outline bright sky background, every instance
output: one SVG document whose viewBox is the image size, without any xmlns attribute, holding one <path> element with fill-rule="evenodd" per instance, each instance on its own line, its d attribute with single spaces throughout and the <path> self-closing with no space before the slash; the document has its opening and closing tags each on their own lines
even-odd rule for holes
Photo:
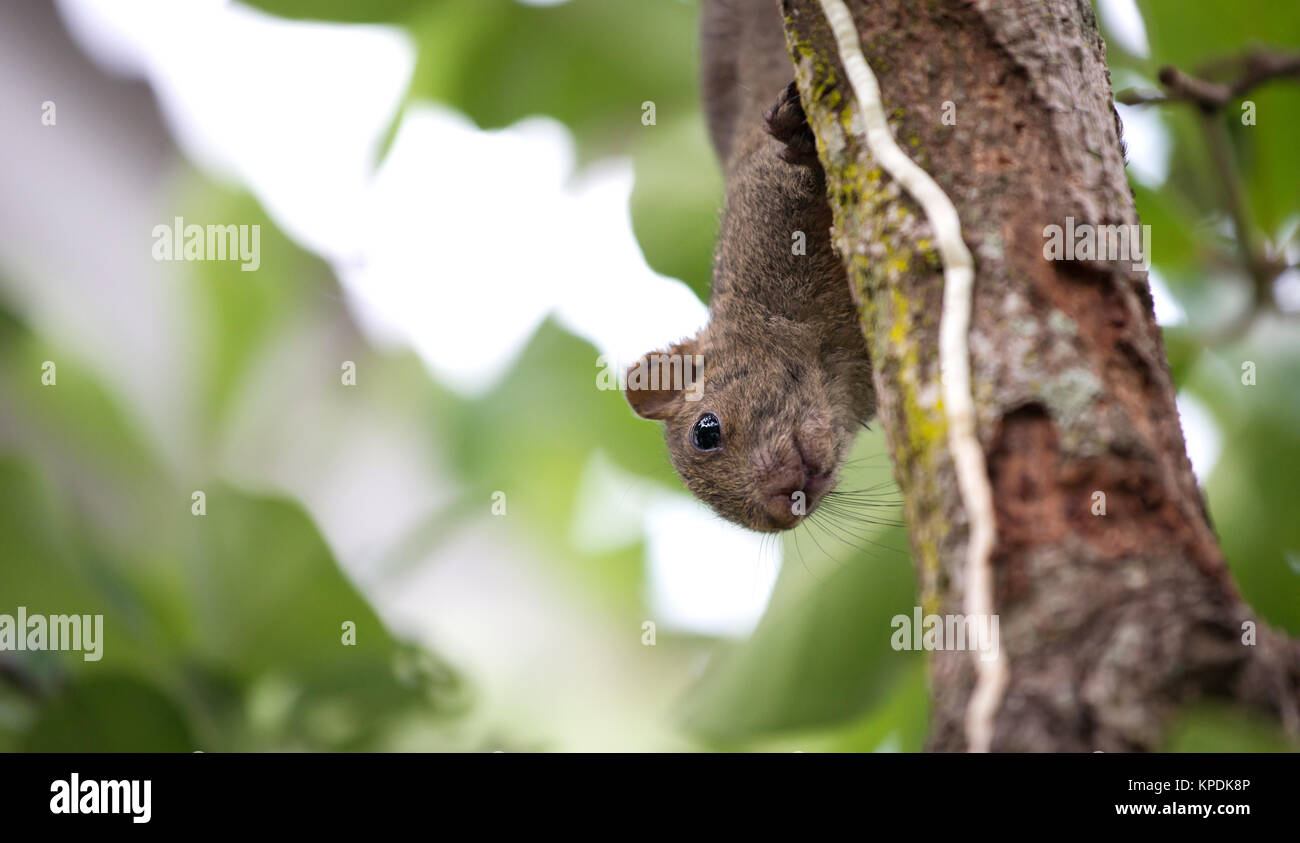
<svg viewBox="0 0 1300 843">
<path fill-rule="evenodd" d="M 530 117 L 502 130 L 483 132 L 457 112 L 430 103 L 411 108 L 402 121 L 390 153 L 376 172 L 373 155 L 404 94 L 414 63 L 414 45 L 398 28 L 281 21 L 227 0 L 58 0 L 77 41 L 105 68 L 150 81 L 169 126 L 185 154 L 209 175 L 242 186 L 256 196 L 282 231 L 332 265 L 362 326 L 377 344 L 411 346 L 439 381 L 468 395 L 492 388 L 548 313 L 615 360 L 626 361 L 698 329 L 708 314 L 686 285 L 650 270 L 633 235 L 628 205 L 634 175 L 629 160 L 606 160 L 576 171 L 573 138 L 565 126 L 547 117 Z M 723 523 L 684 495 L 639 501 L 630 514 L 610 510 L 612 495 L 595 493 L 580 508 L 578 532 L 605 521 L 638 519 L 648 539 L 651 605 L 668 626 L 704 633 L 746 635 L 762 613 L 780 566 L 779 548 L 766 551 L 759 571 L 759 537 Z M 1168 139 L 1155 112 L 1126 109 L 1123 114 L 1133 174 L 1154 187 L 1167 175 Z M 1185 399 L 1179 401 L 1194 466 L 1203 479 L 1217 457 L 1220 437 L 1204 407 Z M 1101 15 L 1128 50 L 1145 54 L 1147 40 L 1133 0 L 1100 0 Z M 1158 320 L 1168 325 L 1186 318 L 1159 278 L 1151 273 Z M 615 483 L 607 463 L 596 460 L 591 471 L 592 489 Z M 229 44 L 241 45 L 233 62 Z"/>
</svg>

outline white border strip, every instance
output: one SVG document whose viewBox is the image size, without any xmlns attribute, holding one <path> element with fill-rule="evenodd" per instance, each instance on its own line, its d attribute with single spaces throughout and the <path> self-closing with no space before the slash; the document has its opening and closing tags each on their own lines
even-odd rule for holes
<svg viewBox="0 0 1300 843">
<path fill-rule="evenodd" d="M 975 432 L 975 411 L 970 382 L 969 352 L 967 345 L 974 282 L 973 259 L 962 238 L 958 214 L 951 200 L 935 181 L 897 146 L 885 118 L 878 83 L 862 52 L 854 19 L 842 0 L 818 0 L 837 42 L 840 57 L 857 100 L 866 128 L 866 141 L 871 153 L 887 173 L 906 190 L 923 209 L 931 225 L 944 266 L 944 290 L 939 339 L 942 396 L 947 417 L 948 437 L 961 498 L 970 523 L 966 571 L 965 614 L 988 617 L 993 614 L 993 577 L 990 559 L 996 535 L 992 494 L 983 453 Z M 1007 661 L 999 646 L 994 659 L 985 661 L 973 649 L 977 678 L 969 703 L 965 724 L 969 751 L 987 753 L 992 743 L 994 719 L 1008 678 Z"/>
</svg>

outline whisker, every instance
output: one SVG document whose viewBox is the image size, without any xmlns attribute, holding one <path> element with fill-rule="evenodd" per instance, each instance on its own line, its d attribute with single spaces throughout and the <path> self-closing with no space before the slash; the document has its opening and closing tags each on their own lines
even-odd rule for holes
<svg viewBox="0 0 1300 843">
<path fill-rule="evenodd" d="M 841 503 L 883 509 L 900 507 L 903 501 L 894 499 L 885 499 L 868 496 L 838 495 L 832 493 L 825 496 L 824 500 L 831 500 Z"/>
<path fill-rule="evenodd" d="M 899 491 L 894 481 L 890 480 L 885 480 L 862 489 L 846 490 L 854 492 L 867 492 L 876 493 L 883 489 L 888 489 L 890 494 L 897 494 Z"/>
<path fill-rule="evenodd" d="M 875 541 L 855 531 L 847 525 L 836 522 L 829 512 L 826 521 L 828 527 L 833 527 L 838 531 L 875 547 L 906 558 L 908 554 L 896 547 Z M 859 550 L 866 551 L 864 547 L 854 544 Z"/>
<path fill-rule="evenodd" d="M 869 514 L 871 508 L 863 509 L 841 503 L 823 501 L 818 507 L 838 516 L 858 522 L 881 526 L 905 528 L 907 526 L 904 521 L 896 519 L 880 517 Z"/>
<path fill-rule="evenodd" d="M 830 502 L 823 500 L 819 506 L 840 517 L 858 522 L 884 526 L 906 528 L 906 524 L 903 520 L 875 514 L 875 508 L 841 502 Z"/>
<path fill-rule="evenodd" d="M 852 465 L 875 460 L 887 458 L 888 454 L 880 453 L 861 457 L 857 457 L 846 461 L 844 465 Z"/>
<path fill-rule="evenodd" d="M 810 526 L 815 525 L 828 535 L 853 549 L 861 551 L 864 549 L 846 540 L 842 536 L 831 530 L 830 526 L 826 523 L 817 519 L 817 514 L 815 511 L 807 520 Z"/>
<path fill-rule="evenodd" d="M 827 559 L 834 563 L 834 557 L 827 553 L 824 547 L 821 546 L 815 535 L 811 530 L 811 524 L 808 519 L 804 519 L 804 523 L 809 523 L 809 528 L 808 534 L 809 536 Z M 820 582 L 822 582 L 821 577 L 814 577 Z"/>
<path fill-rule="evenodd" d="M 902 506 L 903 501 L 895 499 L 887 499 L 868 496 L 861 496 L 830 493 L 823 498 L 823 500 L 831 500 L 839 503 L 859 506 L 865 508 L 888 509 L 896 509 Z"/>
<path fill-rule="evenodd" d="M 821 500 L 821 505 L 830 505 L 849 510 L 869 513 L 882 512 L 897 512 L 901 507 L 901 502 L 886 502 L 860 498 L 828 495 Z"/>
<path fill-rule="evenodd" d="M 801 549 L 798 542 L 798 530 L 792 530 L 791 532 L 801 564 L 807 574 L 808 573 L 812 577 L 812 572 L 807 566 L 804 560 Z"/>
</svg>

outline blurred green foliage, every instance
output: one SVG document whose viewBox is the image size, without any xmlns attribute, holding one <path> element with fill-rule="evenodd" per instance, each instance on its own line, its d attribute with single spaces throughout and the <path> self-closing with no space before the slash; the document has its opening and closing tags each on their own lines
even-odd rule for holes
<svg viewBox="0 0 1300 843">
<path fill-rule="evenodd" d="M 104 614 L 102 662 L 86 662 L 79 653 L 10 652 L 2 654 L 28 683 L 0 685 L 0 748 L 42 750 L 366 748 L 376 745 L 379 732 L 405 711 L 444 712 L 457 707 L 456 676 L 429 657 L 396 642 L 340 572 L 316 529 L 296 504 L 241 492 L 209 476 L 184 485 L 168 474 L 113 401 L 74 358 L 30 335 L 7 312 L 0 321 L 1 395 L 37 452 L 0 457 L 0 529 L 7 538 L 0 556 L 0 589 L 11 615 L 22 604 L 29 614 Z M 42 360 L 59 360 L 57 389 L 18 373 L 39 371 Z M 211 518 L 191 515 L 191 491 L 202 488 Z M 259 714 L 257 702 L 269 693 L 280 697 L 273 715 Z M 340 646 L 344 621 L 355 625 L 356 646 Z M 220 391 L 222 379 L 208 381 Z"/>
<path fill-rule="evenodd" d="M 339 289 L 322 264 L 290 243 L 248 197 L 200 180 L 178 190 L 187 215 L 261 222 L 262 270 L 249 279 L 228 263 L 197 264 L 191 374 L 201 389 L 186 437 L 191 455 L 180 477 L 90 365 L 33 332 L 16 313 L 0 310 L 0 398 L 19 449 L 0 457 L 0 611 L 103 613 L 109 662 L 86 664 L 78 654 L 5 653 L 0 676 L 0 750 L 400 749 L 413 721 L 434 730 L 433 748 L 472 749 L 533 741 L 526 722 L 487 744 L 446 730 L 474 706 L 474 664 L 450 666 L 435 654 L 398 641 L 341 571 L 315 525 L 296 502 L 230 486 L 218 469 L 222 435 L 258 359 L 300 322 L 340 319 Z M 397 24 L 415 41 L 419 56 L 405 103 L 437 99 L 494 128 L 540 112 L 560 119 L 574 131 L 582 162 L 619 154 L 636 162 L 633 223 L 651 266 L 706 293 L 722 186 L 697 103 L 698 4 L 673 0 L 579 0 L 543 9 L 505 0 L 255 0 L 250 4 L 282 17 Z M 783 567 L 771 605 L 754 635 L 744 642 L 660 641 L 679 679 L 712 656 L 676 704 L 674 726 L 691 746 L 764 750 L 918 750 L 924 745 L 927 705 L 923 658 L 889 650 L 890 618 L 916 604 L 914 579 L 900 528 L 863 525 L 851 536 L 841 526 L 803 529 L 785 539 Z M 641 543 L 598 552 L 578 546 L 571 529 L 584 466 L 599 452 L 654 489 L 679 490 L 655 426 L 633 419 L 618 394 L 593 390 L 595 349 L 548 320 L 502 382 L 480 398 L 462 398 L 434 382 L 413 356 L 354 345 L 367 372 L 366 399 L 418 421 L 441 445 L 458 488 L 390 553 L 387 565 L 402 571 L 454 536 L 456 524 L 496 489 L 510 488 L 510 530 L 621 624 L 635 630 L 647 613 Z M 1268 621 L 1300 635 L 1300 341 L 1295 332 L 1257 331 L 1218 347 L 1201 338 L 1223 314 L 1223 292 L 1247 284 L 1222 229 L 1222 202 L 1199 127 L 1185 105 L 1157 109 L 1172 139 L 1169 178 L 1161 186 L 1134 184 L 1142 219 L 1153 226 L 1154 263 L 1188 313 L 1188 324 L 1166 331 L 1177 383 L 1207 406 L 1223 434 L 1223 452 L 1206 487 L 1211 513 L 1243 593 Z M 1112 70 L 1151 85 L 1164 62 L 1188 69 L 1258 41 L 1300 44 L 1300 6 L 1264 0 L 1250 2 L 1141 0 L 1152 56 L 1140 59 L 1111 44 Z M 1300 85 L 1276 84 L 1257 92 L 1258 125 L 1227 119 L 1257 223 L 1268 238 L 1294 237 L 1300 206 L 1300 161 L 1295 154 Z M 1197 709 L 1182 720 L 1170 743 L 1176 749 L 1247 749 L 1278 744 L 1275 732 L 1238 714 Z M 862 436 L 847 484 L 859 489 L 889 478 L 879 432 Z M 57 389 L 43 389 L 34 376 L 43 360 L 59 360 Z M 193 489 L 206 490 L 209 517 L 189 513 Z M 358 646 L 339 646 L 342 622 L 356 623 Z M 1259 385 L 1243 387 L 1239 365 L 1254 360 Z M 641 125 L 641 103 L 656 102 L 657 125 Z M 319 378 L 319 372 L 289 371 L 283 378 Z"/>
</svg>

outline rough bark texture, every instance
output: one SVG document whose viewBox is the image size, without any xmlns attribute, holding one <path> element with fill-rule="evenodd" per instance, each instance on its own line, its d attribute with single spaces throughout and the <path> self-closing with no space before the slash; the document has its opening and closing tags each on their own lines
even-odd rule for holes
<svg viewBox="0 0 1300 843">
<path fill-rule="evenodd" d="M 994 750 L 1117 751 L 1156 748 L 1169 717 L 1183 701 L 1205 694 L 1232 697 L 1269 710 L 1296 734 L 1300 660 L 1294 643 L 1260 625 L 1235 589 L 1210 524 L 1183 444 L 1171 378 L 1146 279 L 1129 261 L 1071 262 L 1044 259 L 1044 227 L 1073 219 L 1091 224 L 1137 224 L 1101 40 L 1087 0 L 850 0 L 864 52 L 878 78 L 895 139 L 946 190 L 958 209 L 977 270 L 970 349 L 978 428 L 996 500 L 995 600 L 1012 678 L 996 715 Z M 826 175 L 838 249 L 846 264 L 874 362 L 880 414 L 902 491 L 926 610 L 961 613 L 967 526 L 954 481 L 938 381 L 937 339 L 943 278 L 923 214 L 872 162 L 842 67 L 817 0 L 783 0 L 788 44 Z M 932 660 L 932 749 L 964 750 L 963 718 L 974 676 L 970 653 L 938 652 Z M 1257 644 L 1242 644 L 1246 621 L 1257 623 Z M 1094 491 L 1106 494 L 1105 515 L 1093 515 Z M 942 122 L 945 101 L 952 103 L 957 125 Z"/>
</svg>

